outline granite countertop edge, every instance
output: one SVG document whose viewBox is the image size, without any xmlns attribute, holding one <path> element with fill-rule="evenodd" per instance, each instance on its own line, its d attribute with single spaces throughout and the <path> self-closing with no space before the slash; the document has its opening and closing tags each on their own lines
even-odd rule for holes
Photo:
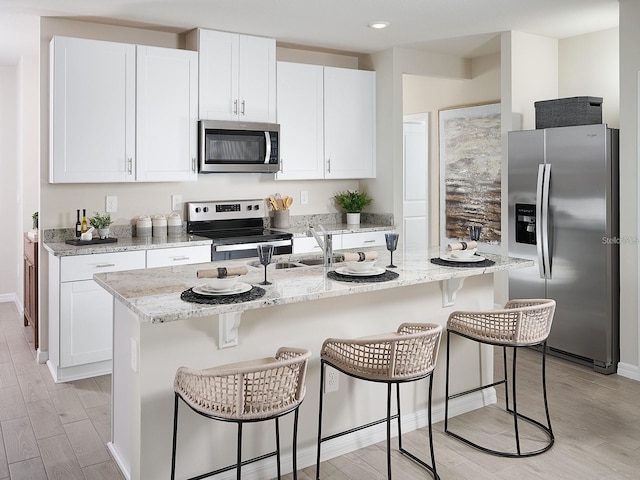
<svg viewBox="0 0 640 480">
<path fill-rule="evenodd" d="M 108 253 L 134 251 L 193 246 L 206 245 L 212 245 L 212 240 L 207 238 L 183 234 L 185 235 L 163 237 L 159 238 L 155 237 L 146 238 L 138 237 L 126 237 L 118 238 L 117 242 L 113 243 L 77 246 L 59 242 L 44 242 L 43 245 L 45 249 L 55 256 L 59 257 Z"/>
</svg>

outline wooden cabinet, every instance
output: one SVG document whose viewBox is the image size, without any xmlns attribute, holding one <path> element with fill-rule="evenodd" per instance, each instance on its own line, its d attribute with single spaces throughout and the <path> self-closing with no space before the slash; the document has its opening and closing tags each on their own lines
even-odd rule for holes
<svg viewBox="0 0 640 480">
<path fill-rule="evenodd" d="M 202 29 L 196 31 L 199 56 L 199 74 L 200 78 L 199 97 L 199 115 L 200 119 L 263 122 L 276 123 L 276 82 L 275 39 Z"/>
<path fill-rule="evenodd" d="M 278 120 L 281 130 L 281 145 L 282 171 L 275 176 L 279 180 L 330 178 L 336 179 L 361 178 L 375 178 L 375 72 L 350 69 L 298 64 L 278 61 Z"/>
<path fill-rule="evenodd" d="M 24 326 L 32 326 L 34 333 L 34 348 L 37 350 L 39 346 L 38 325 L 39 318 L 38 309 L 38 240 L 32 240 L 25 232 L 24 237 L 23 262 L 24 270 L 23 272 L 24 282 L 23 290 Z"/>
<path fill-rule="evenodd" d="M 50 183 L 101 183 L 141 181 L 184 181 L 197 179 L 197 54 L 191 51 L 151 47 L 66 37 L 54 37 L 50 46 Z"/>
</svg>

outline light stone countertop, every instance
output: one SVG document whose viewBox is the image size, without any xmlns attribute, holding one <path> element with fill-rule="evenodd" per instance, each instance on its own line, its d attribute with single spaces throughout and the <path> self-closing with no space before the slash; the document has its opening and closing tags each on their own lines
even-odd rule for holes
<svg viewBox="0 0 640 480">
<path fill-rule="evenodd" d="M 208 245 L 212 245 L 212 240 L 207 238 L 184 234 L 176 236 L 168 236 L 163 238 L 153 237 L 144 238 L 140 237 L 118 237 L 118 241 L 114 243 L 109 243 L 78 246 L 71 245 L 64 242 L 44 242 L 44 247 L 55 256 L 69 256 L 131 251 L 181 247 L 189 246 Z"/>
<path fill-rule="evenodd" d="M 450 280 L 533 266 L 533 262 L 529 260 L 480 253 L 496 263 L 488 267 L 447 267 L 431 264 L 430 258 L 439 256 L 438 248 L 428 252 L 422 251 L 394 252 L 394 264 L 399 267 L 392 270 L 400 274 L 396 280 L 376 283 L 355 283 L 338 281 L 327 278 L 327 269 L 322 266 L 309 266 L 278 269 L 272 264 L 268 269 L 268 279 L 273 285 L 262 286 L 267 292 L 262 298 L 241 303 L 213 305 L 190 303 L 180 299 L 180 293 L 192 287 L 207 284 L 207 279 L 197 279 L 196 271 L 203 269 L 246 264 L 250 270 L 241 282 L 257 285 L 263 280 L 264 270 L 262 266 L 256 265 L 257 259 L 247 259 L 181 266 L 96 274 L 94 280 L 123 303 L 129 309 L 136 314 L 142 323 L 162 323 L 198 317 L 209 316 L 279 305 L 374 291 L 446 280 Z M 385 266 L 389 260 L 389 252 L 379 248 L 378 266 Z M 292 256 L 274 257 L 273 262 L 293 260 Z"/>
<path fill-rule="evenodd" d="M 343 223 L 337 224 L 321 224 L 328 233 L 335 234 L 364 233 L 378 231 L 392 231 L 397 228 L 393 225 L 365 224 L 363 223 L 355 225 Z M 294 238 L 303 237 L 307 237 L 308 227 L 306 226 L 294 226 L 287 228 L 278 228 L 270 227 L 274 230 L 292 233 Z"/>
</svg>

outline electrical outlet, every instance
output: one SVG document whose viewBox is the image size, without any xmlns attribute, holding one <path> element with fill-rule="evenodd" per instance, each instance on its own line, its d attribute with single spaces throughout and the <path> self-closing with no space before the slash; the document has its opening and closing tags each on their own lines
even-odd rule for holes
<svg viewBox="0 0 640 480">
<path fill-rule="evenodd" d="M 339 371 L 329 366 L 325 366 L 324 387 L 324 393 L 329 393 L 333 392 L 338 391 L 339 387 Z"/>
<path fill-rule="evenodd" d="M 308 204 L 308 199 L 309 201 L 308 195 L 308 191 L 301 191 L 300 194 L 300 201 L 301 205 L 305 205 Z"/>
<path fill-rule="evenodd" d="M 181 211 L 182 209 L 183 203 L 183 199 L 182 195 L 176 194 L 171 196 L 171 202 L 172 206 L 171 209 L 173 211 Z"/>
<path fill-rule="evenodd" d="M 113 213 L 117 212 L 117 196 L 106 196 L 105 205 L 105 211 L 109 213 Z"/>
</svg>

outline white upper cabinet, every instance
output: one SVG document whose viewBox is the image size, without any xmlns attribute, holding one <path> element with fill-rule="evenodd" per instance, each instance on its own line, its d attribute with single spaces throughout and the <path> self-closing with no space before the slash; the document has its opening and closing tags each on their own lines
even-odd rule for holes
<svg viewBox="0 0 640 480">
<path fill-rule="evenodd" d="M 50 74 L 50 183 L 103 183 L 137 181 L 184 181 L 197 179 L 197 53 L 191 51 L 151 47 L 66 37 L 54 37 L 51 43 Z"/>
<path fill-rule="evenodd" d="M 135 45 L 61 37 L 55 37 L 50 45 L 50 182 L 121 182 L 133 180 L 133 163 L 135 155 Z"/>
<path fill-rule="evenodd" d="M 324 67 L 324 131 L 325 145 L 324 152 L 326 164 L 325 178 L 339 179 L 354 178 L 375 178 L 375 72 L 342 68 Z"/>
<path fill-rule="evenodd" d="M 200 86 L 199 91 L 199 119 L 220 120 L 230 120 L 274 123 L 276 119 L 276 52 L 275 39 L 243 35 L 232 33 L 201 29 L 197 33 L 198 37 L 197 46 L 199 53 Z"/>
<path fill-rule="evenodd" d="M 136 128 L 137 137 L 136 150 L 136 181 L 190 181 L 197 180 L 197 113 L 198 57 L 197 52 L 156 47 L 138 46 L 137 53 L 137 88 L 136 105 L 137 109 Z"/>
<path fill-rule="evenodd" d="M 311 179 L 324 179 L 323 98 L 323 66 L 283 62 L 277 62 L 277 120 L 280 125 L 280 153 L 282 169 L 276 175 L 277 180 Z"/>
<path fill-rule="evenodd" d="M 375 177 L 375 72 L 341 68 L 278 62 L 278 121 L 281 135 L 280 148 L 283 170 L 276 175 L 277 180 L 306 179 L 355 179 Z"/>
</svg>

